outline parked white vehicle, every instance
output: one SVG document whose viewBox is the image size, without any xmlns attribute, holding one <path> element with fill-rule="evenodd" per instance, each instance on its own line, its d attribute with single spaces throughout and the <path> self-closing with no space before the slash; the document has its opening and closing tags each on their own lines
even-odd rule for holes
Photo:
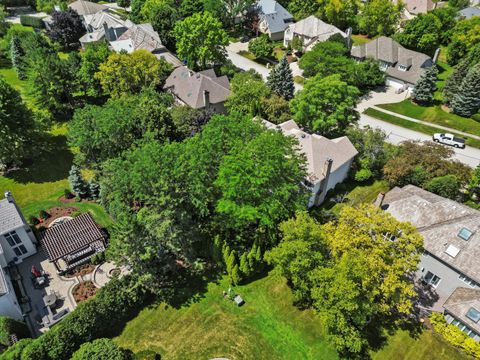
<svg viewBox="0 0 480 360">
<path fill-rule="evenodd" d="M 433 135 L 432 140 L 439 143 L 455 147 L 456 148 L 465 148 L 465 140 L 461 138 L 456 137 L 452 134 L 447 133 L 441 134 L 442 133 L 437 133 Z"/>
</svg>

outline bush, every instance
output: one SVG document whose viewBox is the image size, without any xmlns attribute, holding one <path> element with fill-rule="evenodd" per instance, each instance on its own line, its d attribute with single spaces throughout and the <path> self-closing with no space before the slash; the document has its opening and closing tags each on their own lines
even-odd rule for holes
<svg viewBox="0 0 480 360">
<path fill-rule="evenodd" d="M 455 175 L 445 175 L 447 176 L 436 177 L 434 178 L 426 184 L 426 190 L 430 191 L 438 195 L 451 199 L 455 199 L 458 195 L 460 186 L 457 179 Z"/>
<path fill-rule="evenodd" d="M 82 200 L 80 196 L 76 196 L 75 199 L 76 202 L 81 202 L 81 200 Z"/>
<path fill-rule="evenodd" d="M 0 316 L 0 344 L 6 346 L 10 346 L 10 335 L 15 334 L 19 339 L 21 338 L 30 337 L 29 331 L 25 323 L 3 316 Z"/>
<path fill-rule="evenodd" d="M 45 210 L 41 209 L 43 210 L 40 210 L 39 215 L 40 218 L 44 220 L 46 220 L 50 217 L 50 213 L 49 215 Z"/>
<path fill-rule="evenodd" d="M 475 358 L 480 358 L 480 344 L 471 338 L 455 326 L 447 323 L 443 314 L 439 313 L 434 313 L 430 316 L 430 320 L 434 328 L 434 330 L 443 336 L 447 342 L 459 348 L 467 354 Z"/>
<path fill-rule="evenodd" d="M 479 122 L 480 122 L 480 113 L 479 113 L 472 115 L 472 116 L 471 118 L 476 121 Z"/>
<path fill-rule="evenodd" d="M 26 15 L 21 15 L 20 18 L 20 23 L 24 26 L 30 26 L 36 29 L 43 29 L 44 27 L 44 23 L 42 19 L 37 17 Z"/>
<path fill-rule="evenodd" d="M 70 199 L 74 196 L 73 195 L 70 190 L 71 189 L 64 189 L 64 196 L 66 199 Z"/>
<path fill-rule="evenodd" d="M 368 169 L 361 169 L 355 173 L 355 180 L 359 182 L 363 182 L 369 180 L 373 175 L 372 171 Z"/>
<path fill-rule="evenodd" d="M 20 340 L 13 346 L 9 347 L 6 351 L 1 354 L 2 355 L 2 359 L 7 360 L 22 360 L 22 353 L 27 346 L 32 342 L 35 341 L 31 338 L 25 338 Z"/>
<path fill-rule="evenodd" d="M 161 360 L 161 356 L 155 352 L 151 350 L 144 350 L 135 354 L 135 360 Z"/>
<path fill-rule="evenodd" d="M 272 54 L 274 47 L 274 45 L 268 37 L 267 35 L 263 34 L 257 38 L 250 41 L 248 47 L 248 51 L 250 52 L 258 58 L 265 57 L 270 57 Z"/>
<path fill-rule="evenodd" d="M 92 264 L 97 265 L 105 261 L 105 254 L 104 252 L 100 252 L 100 253 L 95 254 L 91 259 Z"/>
<path fill-rule="evenodd" d="M 29 217 L 29 223 L 33 226 L 35 226 L 39 224 L 40 222 L 38 218 L 32 215 L 32 216 Z"/>
</svg>

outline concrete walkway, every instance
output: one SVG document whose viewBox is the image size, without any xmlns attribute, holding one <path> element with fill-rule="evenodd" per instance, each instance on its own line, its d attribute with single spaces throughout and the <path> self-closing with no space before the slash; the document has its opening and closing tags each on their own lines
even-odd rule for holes
<svg viewBox="0 0 480 360">
<path fill-rule="evenodd" d="M 449 132 L 458 134 L 475 139 L 480 140 L 480 136 L 478 136 L 447 127 L 429 122 L 424 121 L 413 118 L 394 112 L 375 106 L 370 107 L 374 109 L 390 115 L 392 115 L 412 122 L 421 124 L 436 128 Z"/>
</svg>

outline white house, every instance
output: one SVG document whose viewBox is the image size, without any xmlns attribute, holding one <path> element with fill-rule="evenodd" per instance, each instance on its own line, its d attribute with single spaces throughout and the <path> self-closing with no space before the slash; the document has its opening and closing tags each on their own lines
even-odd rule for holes
<svg viewBox="0 0 480 360">
<path fill-rule="evenodd" d="M 13 287 L 8 268 L 10 264 L 20 263 L 25 258 L 36 253 L 36 240 L 33 233 L 15 202 L 11 193 L 6 191 L 4 199 L 0 200 L 0 315 L 8 316 L 19 320 L 23 319 L 21 310 L 15 293 Z"/>
<path fill-rule="evenodd" d="M 344 38 L 348 37 L 345 33 L 336 27 L 324 22 L 313 15 L 297 22 L 289 25 L 285 31 L 284 36 L 284 46 L 287 48 L 294 38 L 298 38 L 302 40 L 304 52 L 311 50 L 317 43 L 326 41 L 335 34 L 339 34 Z"/>
<path fill-rule="evenodd" d="M 289 24 L 293 22 L 293 17 L 281 4 L 274 0 L 259 0 L 256 5 L 258 9 L 259 23 L 259 31 L 268 35 L 271 40 L 281 40 L 284 36 L 284 32 L 289 25 Z"/>
<path fill-rule="evenodd" d="M 308 203 L 309 207 L 320 205 L 324 200 L 328 190 L 332 189 L 339 183 L 343 182 L 346 178 L 354 158 L 359 153 L 350 141 L 346 136 L 334 139 L 330 139 L 316 134 L 310 134 L 305 132 L 299 128 L 295 121 L 290 120 L 278 125 L 263 120 L 262 122 L 267 128 L 279 130 L 286 136 L 293 136 L 298 140 L 302 153 L 307 157 L 307 171 L 308 175 L 303 183 L 311 192 L 311 196 Z"/>
</svg>

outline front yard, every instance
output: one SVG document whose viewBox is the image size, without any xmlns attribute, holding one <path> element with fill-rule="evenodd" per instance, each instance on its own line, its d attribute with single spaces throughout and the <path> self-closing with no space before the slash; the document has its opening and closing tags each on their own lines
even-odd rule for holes
<svg viewBox="0 0 480 360">
<path fill-rule="evenodd" d="M 283 277 L 270 272 L 269 275 L 246 285 L 235 287 L 235 292 L 241 294 L 246 303 L 242 307 L 238 307 L 231 301 L 224 298 L 221 293 L 229 287 L 225 278 L 218 283 L 209 283 L 207 292 L 195 298 L 188 304 L 176 308 L 163 303 L 143 310 L 136 318 L 129 322 L 119 337 L 115 338 L 116 343 L 137 353 L 152 351 L 158 352 L 164 360 L 175 359 L 208 359 L 216 357 L 225 357 L 231 359 L 318 359 L 329 360 L 338 359 L 338 356 L 325 340 L 322 323 L 311 310 L 301 311 L 292 305 L 293 296 Z M 458 360 L 467 358 L 431 332 L 426 330 L 416 338 L 412 338 L 407 332 L 399 331 L 389 338 L 389 343 L 378 352 L 371 355 L 373 359 L 405 360 L 413 358 L 427 360 Z"/>
</svg>

